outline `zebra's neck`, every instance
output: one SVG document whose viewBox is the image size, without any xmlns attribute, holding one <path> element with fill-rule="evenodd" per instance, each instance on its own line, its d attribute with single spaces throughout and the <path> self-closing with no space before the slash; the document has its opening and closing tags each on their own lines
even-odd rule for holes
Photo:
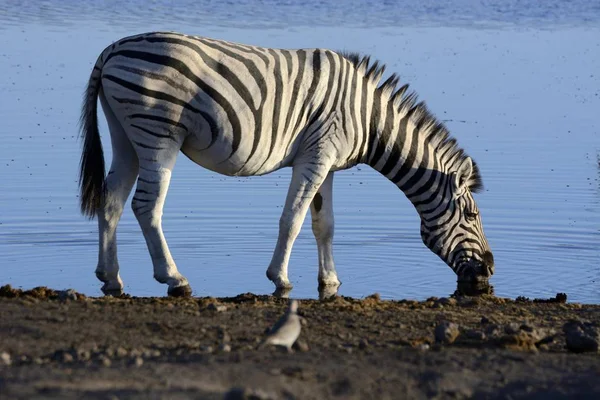
<svg viewBox="0 0 600 400">
<path fill-rule="evenodd" d="M 416 104 L 416 96 L 412 94 L 404 96 L 405 89 L 400 88 L 398 95 L 402 98 L 395 98 L 379 91 L 375 97 L 369 132 L 369 145 L 365 162 L 386 177 L 402 190 L 421 215 L 431 208 L 432 204 L 443 200 L 447 179 L 448 167 L 457 156 L 462 155 L 462 151 L 456 151 L 455 139 L 448 140 L 448 133 L 445 127 L 428 111 L 423 103 Z"/>
</svg>

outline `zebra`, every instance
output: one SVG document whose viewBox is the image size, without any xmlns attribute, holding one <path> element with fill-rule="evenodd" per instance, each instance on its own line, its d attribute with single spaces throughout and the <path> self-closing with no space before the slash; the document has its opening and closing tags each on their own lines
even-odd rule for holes
<svg viewBox="0 0 600 400">
<path fill-rule="evenodd" d="M 483 189 L 479 166 L 459 147 L 446 128 L 404 83 L 401 87 L 396 73 L 383 80 L 385 65 L 369 56 L 320 48 L 290 49 L 266 48 L 174 32 L 150 32 L 122 38 L 102 51 L 94 66 L 84 95 L 79 126 L 82 145 L 79 175 L 81 213 L 91 219 L 98 217 L 99 251 L 96 273 L 105 294 L 123 293 L 117 256 L 116 231 L 125 203 L 136 181 L 136 188 L 131 205 L 151 255 L 155 280 L 168 285 L 168 296 L 186 296 L 192 293 L 187 279 L 178 271 L 162 231 L 163 208 L 175 162 L 180 151 L 203 168 L 229 176 L 261 176 L 285 167 L 292 167 L 291 181 L 279 223 L 278 238 L 266 275 L 279 290 L 291 289 L 287 268 L 291 250 L 309 208 L 318 252 L 318 287 L 337 289 L 340 285 L 333 258 L 334 220 L 332 194 L 334 172 L 365 163 L 381 173 L 403 191 L 420 216 L 421 237 L 425 245 L 456 273 L 458 282 L 487 281 L 494 271 L 493 255 L 484 233 L 478 208 L 472 194 Z M 97 117 L 98 97 L 107 121 L 113 150 L 112 162 L 107 177 Z"/>
</svg>

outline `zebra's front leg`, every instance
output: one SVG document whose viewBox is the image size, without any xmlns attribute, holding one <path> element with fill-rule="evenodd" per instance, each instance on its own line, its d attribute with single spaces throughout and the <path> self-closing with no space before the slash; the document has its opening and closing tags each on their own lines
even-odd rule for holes
<svg viewBox="0 0 600 400">
<path fill-rule="evenodd" d="M 293 288 L 288 278 L 288 264 L 294 242 L 300 230 L 311 202 L 314 196 L 325 179 L 329 170 L 329 166 L 309 164 L 300 164 L 293 167 L 292 179 L 288 192 L 285 205 L 279 223 L 279 233 L 277 242 L 272 259 L 266 273 L 268 278 L 272 281 L 279 290 Z"/>
<path fill-rule="evenodd" d="M 162 212 L 171 177 L 171 169 L 164 166 L 146 162 L 140 159 L 140 168 L 137 186 L 132 202 L 132 208 L 142 230 L 151 256 L 154 269 L 154 277 L 158 282 L 168 284 L 168 295 L 173 296 L 186 296 L 191 295 L 191 289 L 186 278 L 179 273 L 170 252 L 162 230 Z"/>
<path fill-rule="evenodd" d="M 314 197 L 311 204 L 312 228 L 317 244 L 318 252 L 319 268 L 318 281 L 320 290 L 325 290 L 329 293 L 335 293 L 340 285 L 334 263 L 332 246 L 334 233 L 334 225 L 333 202 L 332 196 L 333 192 L 333 172 L 330 172 Z"/>
</svg>

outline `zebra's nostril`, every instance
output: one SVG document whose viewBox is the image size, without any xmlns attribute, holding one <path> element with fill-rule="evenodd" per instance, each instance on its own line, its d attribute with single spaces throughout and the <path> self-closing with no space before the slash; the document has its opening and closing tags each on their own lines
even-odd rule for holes
<svg viewBox="0 0 600 400">
<path fill-rule="evenodd" d="M 494 258 L 492 253 L 490 251 L 486 251 L 482 256 L 484 264 L 485 264 L 488 270 L 492 270 L 493 271 L 494 262 Z"/>
</svg>

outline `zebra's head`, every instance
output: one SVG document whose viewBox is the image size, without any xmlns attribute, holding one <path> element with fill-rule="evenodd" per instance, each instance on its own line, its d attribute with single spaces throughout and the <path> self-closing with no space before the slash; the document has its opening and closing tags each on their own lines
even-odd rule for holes
<svg viewBox="0 0 600 400">
<path fill-rule="evenodd" d="M 477 167 L 469 157 L 463 157 L 458 163 L 454 170 L 443 177 L 436 208 L 421 213 L 421 234 L 424 244 L 442 259 L 457 274 L 459 282 L 477 282 L 486 281 L 494 272 L 494 260 L 488 243 L 483 231 L 481 219 L 478 208 L 472 195 L 472 191 L 477 191 L 481 186 L 479 175 Z"/>
</svg>

